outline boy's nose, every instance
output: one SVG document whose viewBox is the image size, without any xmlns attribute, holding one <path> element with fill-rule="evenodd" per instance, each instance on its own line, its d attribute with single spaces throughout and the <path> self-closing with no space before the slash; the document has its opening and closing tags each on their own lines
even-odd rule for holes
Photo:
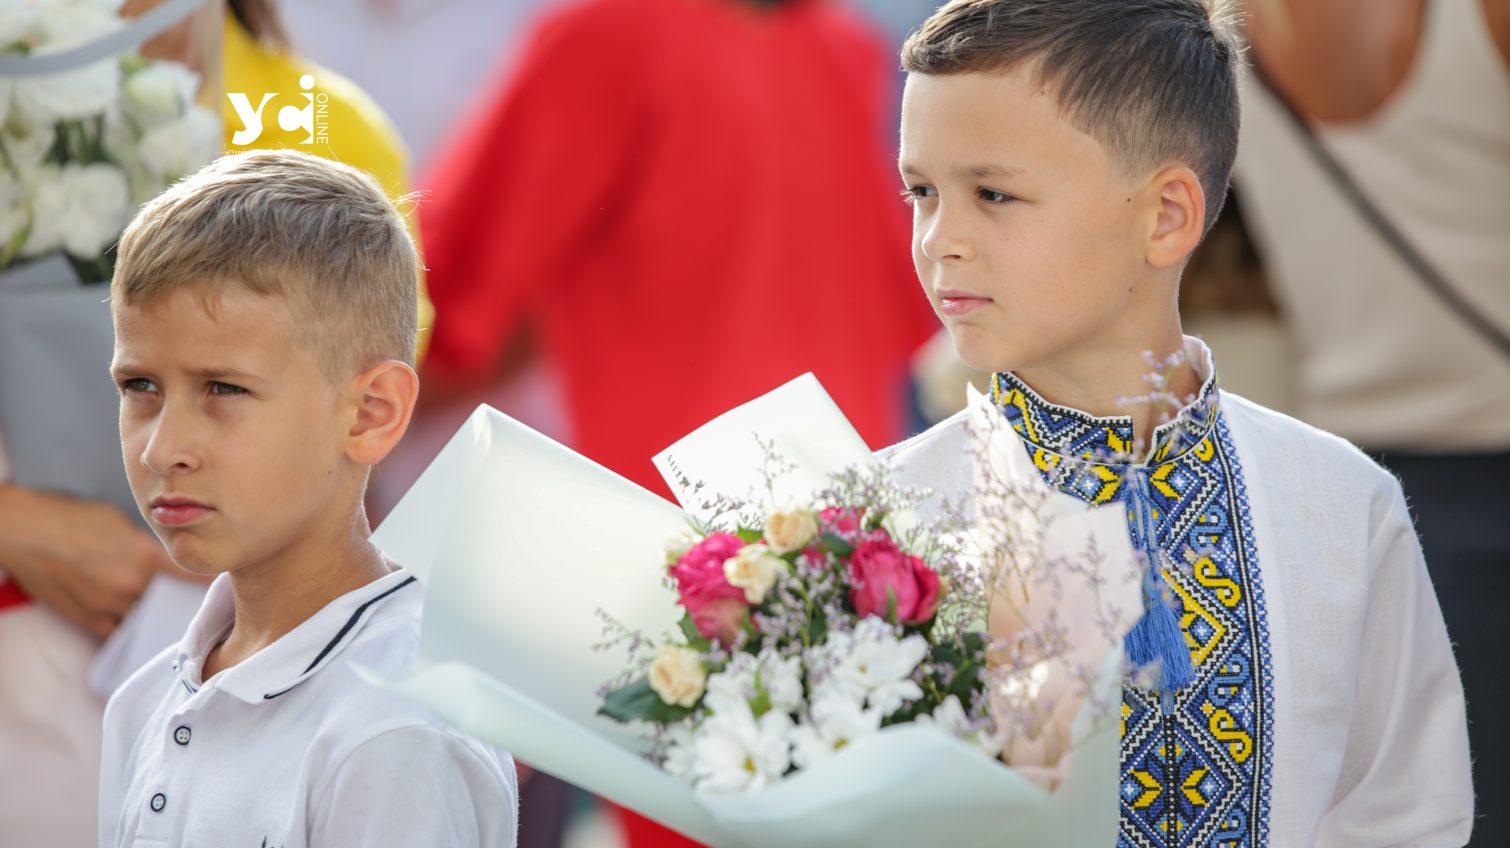
<svg viewBox="0 0 1510 848">
<path fill-rule="evenodd" d="M 146 469 L 160 476 L 172 476 L 197 469 L 200 461 L 188 426 L 165 409 L 157 418 L 139 460 Z"/>
<path fill-rule="evenodd" d="M 961 260 L 969 258 L 971 254 L 968 242 L 963 236 L 960 226 L 941 211 L 925 223 L 919 222 L 924 227 L 919 243 L 920 248 L 925 257 L 934 262 L 941 262 L 949 260 Z"/>
</svg>

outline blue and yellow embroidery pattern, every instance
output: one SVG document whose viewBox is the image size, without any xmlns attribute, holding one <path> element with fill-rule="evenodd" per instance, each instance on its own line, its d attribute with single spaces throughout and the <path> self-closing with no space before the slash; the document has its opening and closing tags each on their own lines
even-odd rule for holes
<svg viewBox="0 0 1510 848">
<path fill-rule="evenodd" d="M 1128 686 L 1124 689 L 1120 848 L 1266 847 L 1272 750 L 1272 676 L 1263 593 L 1242 471 L 1220 409 L 1215 378 L 1175 420 L 1158 428 L 1146 463 L 1158 547 L 1185 567 L 1164 570 L 1164 578 L 1180 603 L 1180 621 L 1195 669 L 1195 683 L 1174 693 L 1172 710 L 1161 710 L 1159 695 Z M 1123 479 L 1133 458 L 1133 422 L 1127 417 L 1100 418 L 1049 403 L 1011 374 L 997 374 L 992 397 L 1023 441 L 1038 470 L 1054 486 L 1090 504 L 1126 503 Z"/>
</svg>

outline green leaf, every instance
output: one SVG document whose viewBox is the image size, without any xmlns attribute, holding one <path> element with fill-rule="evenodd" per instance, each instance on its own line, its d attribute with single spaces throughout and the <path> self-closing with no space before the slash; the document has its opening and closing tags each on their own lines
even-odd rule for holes
<svg viewBox="0 0 1510 848">
<path fill-rule="evenodd" d="M 819 547 L 829 553 L 842 558 L 848 558 L 853 552 L 855 546 L 846 541 L 836 533 L 830 531 L 822 534 L 819 540 Z"/>
<path fill-rule="evenodd" d="M 889 622 L 893 624 L 897 623 L 897 609 L 898 601 L 896 592 L 894 587 L 888 586 L 886 591 L 887 597 L 887 609 L 885 618 Z"/>
<path fill-rule="evenodd" d="M 826 635 L 827 629 L 826 618 L 821 610 L 815 610 L 812 617 L 808 620 L 808 640 L 809 644 L 816 645 L 820 644 Z"/>
<path fill-rule="evenodd" d="M 736 532 L 737 537 L 747 544 L 754 544 L 760 542 L 763 537 L 763 533 L 760 529 L 755 529 L 740 527 Z"/>
<path fill-rule="evenodd" d="M 624 687 L 609 692 L 597 713 L 613 720 L 623 723 L 637 720 L 665 724 L 682 720 L 692 713 L 692 709 L 665 703 L 650 686 L 648 677 L 642 677 Z"/>
<path fill-rule="evenodd" d="M 973 660 L 958 669 L 954 679 L 944 695 L 954 695 L 959 698 L 962 704 L 968 705 L 974 692 L 978 690 L 983 683 L 981 675 L 984 666 L 978 661 Z"/>
<path fill-rule="evenodd" d="M 705 655 L 711 650 L 712 641 L 702 636 L 697 629 L 691 615 L 687 612 L 679 623 L 680 630 L 687 642 L 687 647 Z"/>
</svg>

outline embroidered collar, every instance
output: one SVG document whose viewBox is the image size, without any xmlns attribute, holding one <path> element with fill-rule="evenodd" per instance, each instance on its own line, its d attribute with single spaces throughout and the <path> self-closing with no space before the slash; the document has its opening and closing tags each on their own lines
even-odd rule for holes
<svg viewBox="0 0 1510 848">
<path fill-rule="evenodd" d="M 1175 416 L 1155 429 L 1150 448 L 1140 457 L 1135 457 L 1133 420 L 1130 416 L 1101 417 L 1049 402 L 1014 374 L 1005 371 L 994 374 L 992 382 L 992 400 L 1006 415 L 1012 427 L 1029 446 L 1062 458 L 1075 458 L 1102 465 L 1159 464 L 1175 459 L 1196 447 L 1213 429 L 1218 418 L 1220 392 L 1209 349 L 1198 339 L 1186 336 L 1184 354 L 1203 381 L 1203 385 L 1192 402 L 1182 407 Z"/>
</svg>

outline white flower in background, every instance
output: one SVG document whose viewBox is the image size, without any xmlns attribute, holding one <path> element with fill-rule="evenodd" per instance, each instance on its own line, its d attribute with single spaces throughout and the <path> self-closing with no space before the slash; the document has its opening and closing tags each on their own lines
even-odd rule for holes
<svg viewBox="0 0 1510 848">
<path fill-rule="evenodd" d="M 700 653 L 689 648 L 669 645 L 662 647 L 649 669 L 649 686 L 665 704 L 683 707 L 693 707 L 703 694 L 707 677 Z"/>
<path fill-rule="evenodd" d="M 34 222 L 32 232 L 23 251 L 25 256 L 37 256 L 62 247 L 78 259 L 95 260 L 120 234 L 129 220 L 131 212 L 126 177 L 120 169 L 108 164 L 68 165 L 59 166 L 48 165 L 39 170 L 33 201 Z"/>
<path fill-rule="evenodd" d="M 758 544 L 752 544 L 740 549 L 737 554 L 724 562 L 725 576 L 730 585 L 744 590 L 746 600 L 752 604 L 760 604 L 764 599 L 766 594 L 774 585 L 781 574 L 787 572 L 787 563 L 772 552 L 771 548 Z"/>
<path fill-rule="evenodd" d="M 92 41 L 123 26 L 124 22 L 119 13 L 120 0 L 35 0 L 27 4 L 35 9 L 29 20 L 29 28 L 40 45 L 50 51 L 55 51 Z"/>
<path fill-rule="evenodd" d="M 137 135 L 127 118 L 118 111 L 110 111 L 106 116 L 102 145 L 105 158 L 119 165 L 126 172 L 132 207 L 138 207 L 154 197 L 168 186 L 163 177 L 151 173 L 139 159 Z"/>
<path fill-rule="evenodd" d="M 161 178 L 167 185 L 195 171 L 216 157 L 220 143 L 220 126 L 217 117 L 202 107 L 195 106 L 179 118 L 146 131 L 138 145 L 138 154 L 143 165 L 149 172 Z"/>
<path fill-rule="evenodd" d="M 767 650 L 756 656 L 745 653 L 737 654 L 724 669 L 708 678 L 706 704 L 715 714 L 751 709 L 764 693 L 764 706 L 774 712 L 791 713 L 798 709 L 803 699 L 800 657 L 783 658 L 773 651 Z"/>
<path fill-rule="evenodd" d="M 699 730 L 694 745 L 693 772 L 697 789 L 712 791 L 755 791 L 782 777 L 790 767 L 792 720 L 785 712 L 773 710 L 756 719 L 748 709 L 721 712 L 707 720 Z"/>
<path fill-rule="evenodd" d="M 933 724 L 947 733 L 972 745 L 991 758 L 999 757 L 1004 743 L 984 722 L 972 722 L 957 696 L 949 695 L 931 715 L 921 715 L 915 721 L 920 724 Z"/>
<path fill-rule="evenodd" d="M 6 172 L 0 169 L 0 256 L 7 254 L 12 241 L 24 230 L 28 222 L 28 214 L 25 202 L 25 192 L 23 186 Z"/>
<path fill-rule="evenodd" d="M 811 510 L 776 511 L 768 518 L 764 532 L 764 537 L 774 553 L 781 555 L 802 549 L 818 535 L 819 526 L 817 514 Z"/>
<path fill-rule="evenodd" d="M 29 33 L 35 14 L 34 4 L 28 0 L 0 0 L 0 53 L 13 52 Z M 7 102 L 4 96 L 3 80 L 0 80 L 0 123 L 3 123 Z"/>
<path fill-rule="evenodd" d="M 17 173 L 24 175 L 35 173 L 42 164 L 55 143 L 56 133 L 51 125 L 30 129 L 24 128 L 0 130 L 0 146 L 4 147 L 5 153 Z"/>
<path fill-rule="evenodd" d="M 121 68 L 117 57 L 110 57 L 75 69 L 43 76 L 16 77 L 10 80 L 12 107 L 20 120 L 30 127 L 49 126 L 58 121 L 91 117 L 103 111 L 116 99 L 120 84 Z M 90 0 L 54 0 L 36 5 L 31 19 L 23 24 L 25 37 L 34 40 L 33 54 L 43 55 L 91 41 L 124 25 L 112 4 Z"/>
<path fill-rule="evenodd" d="M 800 768 L 806 768 L 840 750 L 852 742 L 874 734 L 880 729 L 883 714 L 877 709 L 866 710 L 854 699 L 835 693 L 816 702 L 811 709 L 811 722 L 799 725 L 792 733 L 794 763 Z"/>
<path fill-rule="evenodd" d="M 928 642 L 920 634 L 898 639 L 892 626 L 880 618 L 866 617 L 858 623 L 853 633 L 831 632 L 825 645 L 815 651 L 822 654 L 815 664 L 826 671 L 815 687 L 815 698 L 835 692 L 880 711 L 883 716 L 891 714 L 909 702 L 922 697 L 922 689 L 909 677 L 927 656 Z"/>
<path fill-rule="evenodd" d="M 199 84 L 199 75 L 184 65 L 170 61 L 154 61 L 147 67 L 127 77 L 124 87 L 124 105 L 128 113 L 144 127 L 153 127 L 180 117 L 194 101 Z"/>
</svg>

